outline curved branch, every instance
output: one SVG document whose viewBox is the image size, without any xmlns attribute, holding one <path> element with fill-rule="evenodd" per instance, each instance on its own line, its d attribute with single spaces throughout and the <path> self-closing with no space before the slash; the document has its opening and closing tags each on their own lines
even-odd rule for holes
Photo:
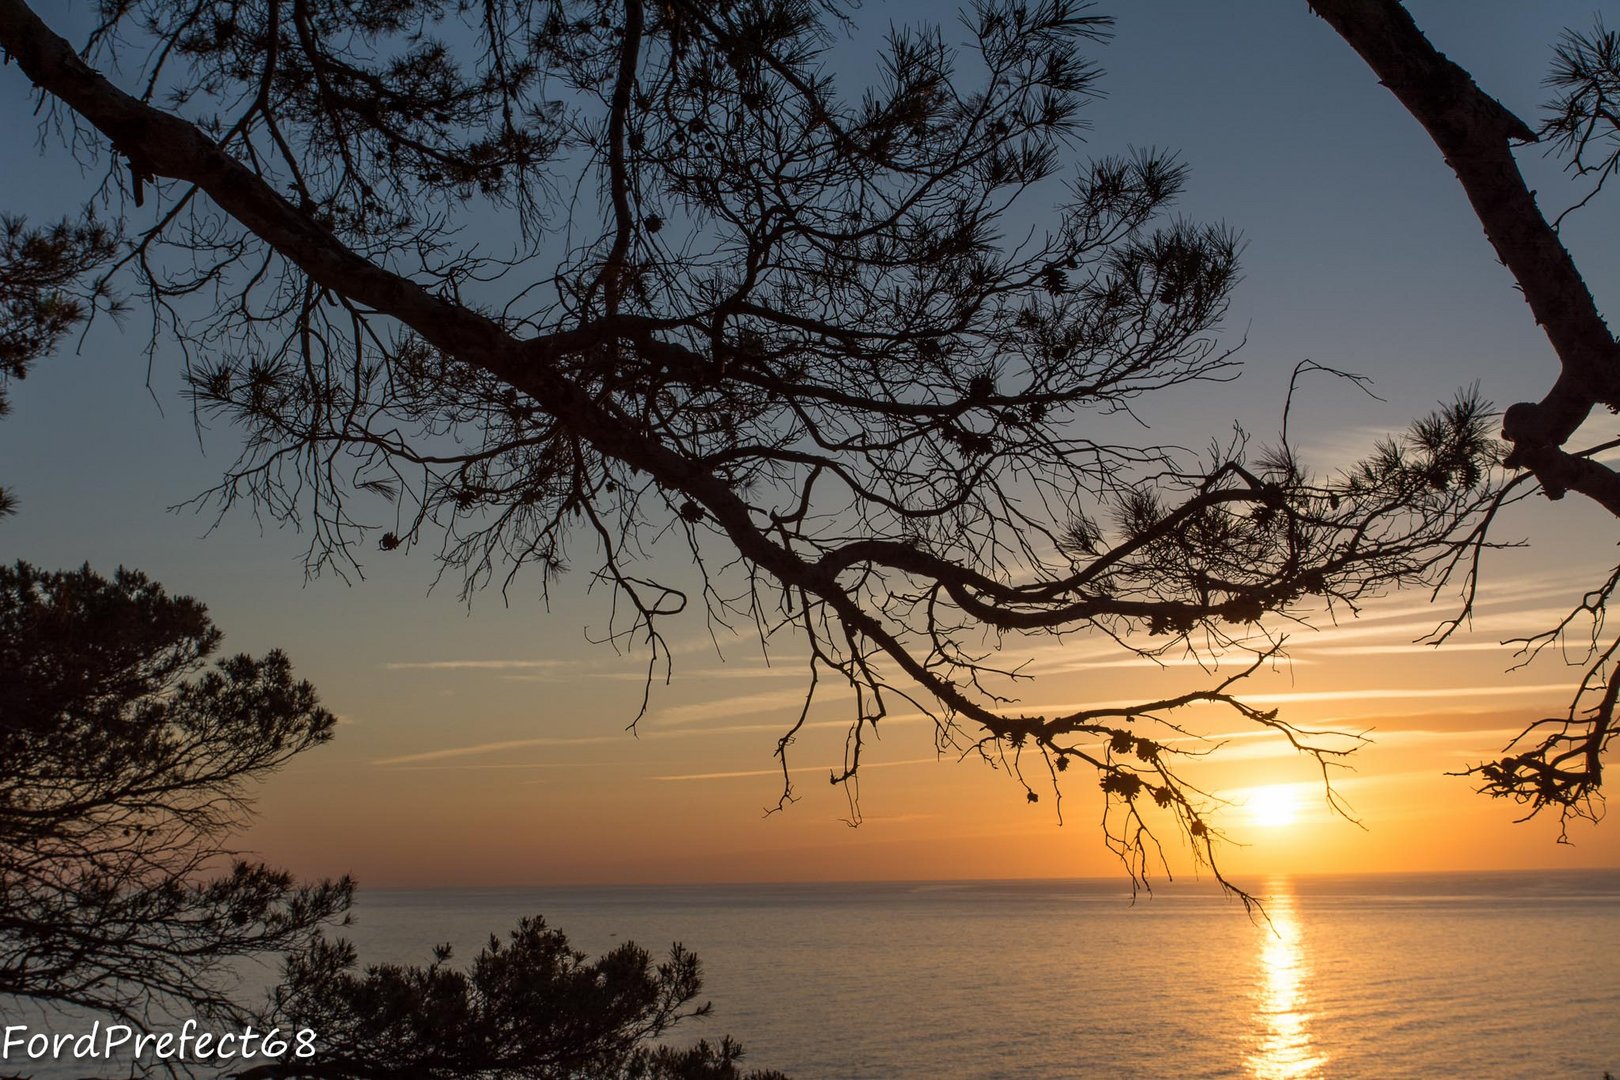
<svg viewBox="0 0 1620 1080">
<path fill-rule="evenodd" d="M 1563 444 L 1585 419 L 1595 402 L 1620 408 L 1620 350 L 1570 254 L 1542 214 L 1516 163 L 1512 145 L 1537 141 L 1532 129 L 1476 85 L 1467 72 L 1435 49 L 1397 0 L 1311 0 L 1311 8 L 1360 54 L 1383 83 L 1424 127 L 1454 170 L 1499 259 L 1509 269 L 1560 360 L 1560 375 L 1540 403 L 1516 403 L 1504 413 L 1503 434 L 1516 448 L 1507 465 L 1549 471 L 1549 493 L 1574 485 L 1558 483 L 1562 459 L 1535 451 Z M 1620 512 L 1610 501 L 1598 500 L 1613 512 Z"/>
</svg>

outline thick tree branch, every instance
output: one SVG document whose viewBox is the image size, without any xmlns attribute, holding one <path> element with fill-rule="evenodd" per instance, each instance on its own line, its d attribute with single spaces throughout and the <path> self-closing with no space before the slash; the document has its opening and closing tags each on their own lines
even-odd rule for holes
<svg viewBox="0 0 1620 1080">
<path fill-rule="evenodd" d="M 1334 28 L 1428 132 L 1456 174 L 1498 257 L 1514 276 L 1537 321 L 1546 333 L 1562 365 L 1557 381 L 1539 403 L 1516 403 L 1504 415 L 1504 436 L 1516 446 L 1508 465 L 1538 470 L 1548 467 L 1549 495 L 1575 485 L 1560 481 L 1555 458 L 1533 452 L 1536 448 L 1561 446 L 1584 420 L 1595 403 L 1620 408 L 1620 351 L 1570 255 L 1542 214 L 1516 163 L 1512 144 L 1536 141 L 1534 131 L 1476 85 L 1468 73 L 1433 47 L 1397 0 L 1311 0 L 1311 8 Z"/>
<path fill-rule="evenodd" d="M 1452 166 L 1501 261 L 1508 267 L 1559 357 L 1560 373 L 1542 401 L 1512 404 L 1503 414 L 1503 436 L 1515 445 L 1505 464 L 1528 470 L 1551 500 L 1575 490 L 1620 518 L 1620 473 L 1594 458 L 1601 447 L 1570 453 L 1563 445 L 1598 404 L 1620 412 L 1620 350 L 1553 223 L 1547 223 L 1517 167 L 1512 146 L 1536 140 L 1532 130 L 1477 87 L 1468 73 L 1435 50 L 1396 0 L 1312 0 L 1311 6 L 1352 46 L 1430 135 Z M 1581 620 L 1590 623 L 1585 672 L 1565 715 L 1533 722 L 1508 748 L 1503 758 L 1467 770 L 1482 782 L 1481 791 L 1529 805 L 1529 816 L 1556 806 L 1566 826 L 1571 817 L 1600 817 L 1602 758 L 1615 734 L 1614 718 L 1620 683 L 1613 663 L 1620 641 L 1601 642 L 1607 606 L 1620 578 L 1613 573 L 1602 587 L 1588 591 L 1570 614 L 1551 631 L 1518 640 L 1525 663 Z M 1599 120 L 1614 121 L 1605 103 L 1605 88 L 1615 76 L 1614 49 L 1600 22 L 1593 38 L 1567 33 L 1549 82 L 1566 90 L 1543 129 L 1572 154 L 1577 175 L 1591 171 L 1582 158 Z M 1494 519 L 1494 509 L 1486 513 L 1474 534 L 1481 546 Z M 1468 572 L 1469 606 L 1479 573 L 1477 549 Z M 1613 156 L 1600 165 L 1598 187 L 1613 168 Z M 1448 636 L 1456 620 L 1435 639 Z"/>
</svg>

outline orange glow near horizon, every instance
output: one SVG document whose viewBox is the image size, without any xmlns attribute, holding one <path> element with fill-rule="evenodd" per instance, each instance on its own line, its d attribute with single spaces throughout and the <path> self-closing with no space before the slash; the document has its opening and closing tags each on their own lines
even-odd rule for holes
<svg viewBox="0 0 1620 1080">
<path fill-rule="evenodd" d="M 775 742 L 804 704 L 804 665 L 784 640 L 763 664 L 757 642 L 674 639 L 674 679 L 653 686 L 650 710 L 633 736 L 623 730 L 643 694 L 644 659 L 584 645 L 516 647 L 536 633 L 528 620 L 483 612 L 465 625 L 494 641 L 437 657 L 385 639 L 369 664 L 344 669 L 347 697 L 326 697 L 343 719 L 333 744 L 303 755 L 260 794 L 260 819 L 245 845 L 308 876 L 352 873 L 366 886 L 417 886 L 1121 876 L 1100 835 L 1101 793 L 1085 770 L 1069 769 L 1057 791 L 1030 760 L 1023 767 L 1040 800 L 1029 804 L 1020 783 L 971 754 L 934 753 L 935 729 L 923 715 L 896 711 L 866 741 L 855 829 L 849 790 L 826 783 L 843 761 L 850 703 L 824 686 L 788 757 L 796 801 L 784 805 Z M 1139 723 L 1178 752 L 1188 779 L 1206 793 L 1223 873 L 1246 881 L 1286 874 L 1620 866 L 1620 831 L 1576 821 L 1565 846 L 1551 818 L 1514 826 L 1517 807 L 1480 798 L 1456 771 L 1497 756 L 1528 721 L 1559 709 L 1569 689 L 1566 669 L 1548 662 L 1508 675 L 1499 636 L 1546 611 L 1582 579 L 1572 571 L 1504 582 L 1477 606 L 1474 628 L 1440 651 L 1411 644 L 1440 614 L 1421 599 L 1398 595 L 1372 605 L 1360 617 L 1293 634 L 1289 659 L 1244 679 L 1237 696 L 1301 728 L 1325 751 L 1337 806 L 1328 804 L 1320 763 L 1224 706 L 1200 705 L 1166 717 L 1208 741 Z M 1223 677 L 1245 658 L 1229 656 L 1212 673 L 1191 662 L 1158 667 L 1100 639 L 1008 641 L 1030 663 L 1011 709 L 1035 711 L 1180 693 Z M 1172 875 L 1180 879 L 1203 872 L 1169 819 L 1153 819 Z"/>
</svg>

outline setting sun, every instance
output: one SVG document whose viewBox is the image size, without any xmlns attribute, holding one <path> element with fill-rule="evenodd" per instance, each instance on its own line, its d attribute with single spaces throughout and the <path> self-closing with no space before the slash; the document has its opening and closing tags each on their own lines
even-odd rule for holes
<svg viewBox="0 0 1620 1080">
<path fill-rule="evenodd" d="M 1298 817 L 1299 805 L 1296 794 L 1289 785 L 1271 785 L 1252 789 L 1244 803 L 1247 815 L 1254 824 L 1269 828 L 1283 827 L 1293 824 Z"/>
</svg>

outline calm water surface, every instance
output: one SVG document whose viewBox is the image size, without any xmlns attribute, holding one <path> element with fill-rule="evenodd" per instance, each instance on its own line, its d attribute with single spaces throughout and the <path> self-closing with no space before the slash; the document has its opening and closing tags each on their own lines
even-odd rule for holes
<svg viewBox="0 0 1620 1080">
<path fill-rule="evenodd" d="M 422 892 L 363 891 L 350 935 L 366 960 L 425 962 L 430 943 L 450 940 L 462 961 L 524 914 L 542 913 L 579 947 L 595 954 L 629 937 L 657 952 L 678 939 L 702 957 L 714 1017 L 691 1026 L 686 1038 L 732 1033 L 748 1047 L 752 1066 L 781 1068 L 799 1080 L 910 1077 L 1376 1078 L 1499 1077 L 1600 1079 L 1606 1069 L 1620 1075 L 1620 872 L 1326 877 L 1264 882 L 1270 924 L 1206 887 L 1163 888 L 1132 906 L 1120 881 L 741 886 Z"/>
<path fill-rule="evenodd" d="M 674 1042 L 731 1033 L 748 1046 L 751 1065 L 781 1069 L 799 1080 L 918 1078 L 1406 1078 L 1600 1078 L 1620 1071 L 1620 872 L 1280 878 L 1250 886 L 1268 898 L 1269 921 L 1248 919 L 1240 905 L 1205 887 L 1167 887 L 1133 905 L 1121 881 L 663 887 L 479 891 L 362 891 L 349 935 L 367 962 L 427 963 L 432 944 L 449 941 L 462 962 L 524 915 L 541 914 L 591 954 L 632 938 L 658 954 L 678 939 L 702 957 L 714 1016 L 676 1029 Z M 0 999 L 6 1023 L 39 1023 L 38 1010 Z M 63 1063 L 23 1070 L 42 1080 L 85 1074 Z"/>
</svg>

